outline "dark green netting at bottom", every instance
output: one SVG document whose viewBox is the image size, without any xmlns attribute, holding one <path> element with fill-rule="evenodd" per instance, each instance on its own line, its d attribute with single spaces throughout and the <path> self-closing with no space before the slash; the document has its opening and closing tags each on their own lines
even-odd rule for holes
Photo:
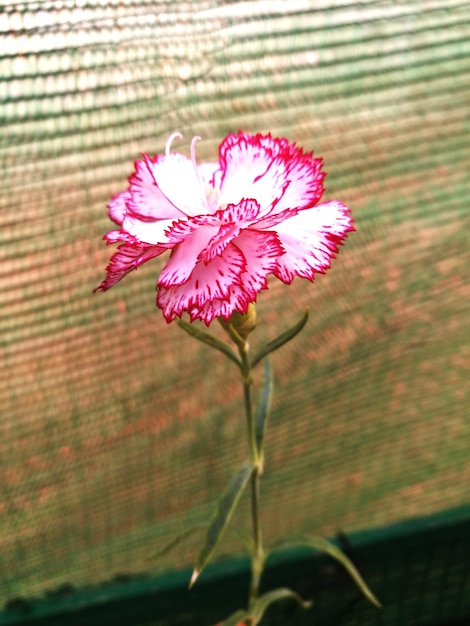
<svg viewBox="0 0 470 626">
<path fill-rule="evenodd" d="M 273 556 L 265 574 L 262 591 L 287 586 L 314 602 L 312 608 L 303 610 L 290 600 L 270 608 L 264 618 L 266 624 L 336 626 L 467 626 L 470 622 L 470 511 L 469 507 L 426 518 L 419 518 L 375 531 L 366 531 L 337 537 L 336 541 L 359 568 L 384 607 L 379 610 L 366 602 L 344 571 L 328 557 L 322 557 L 302 548 L 283 551 Z M 190 570 L 158 577 L 144 576 L 139 577 L 121 576 L 97 588 L 79 591 L 68 585 L 61 586 L 42 601 L 13 600 L 0 615 L 0 625 L 47 626 L 97 626 L 101 625 L 126 626 L 209 626 L 222 620 L 231 612 L 244 606 L 249 576 L 249 562 L 244 559 L 231 559 L 209 567 L 193 589 L 187 590 Z"/>
</svg>

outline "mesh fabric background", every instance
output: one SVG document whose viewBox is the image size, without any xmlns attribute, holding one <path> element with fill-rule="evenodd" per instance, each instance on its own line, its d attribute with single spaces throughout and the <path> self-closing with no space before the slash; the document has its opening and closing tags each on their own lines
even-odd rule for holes
<svg viewBox="0 0 470 626">
<path fill-rule="evenodd" d="M 176 147 L 186 152 L 192 135 L 202 135 L 197 158 L 216 160 L 218 144 L 229 131 L 273 132 L 323 156 L 327 173 L 325 199 L 336 198 L 351 206 L 357 226 L 328 274 L 311 284 L 297 279 L 290 288 L 274 280 L 258 300 L 262 324 L 252 339 L 255 344 L 274 336 L 311 307 L 311 320 L 303 335 L 274 357 L 276 388 L 267 446 L 267 466 L 261 493 L 266 542 L 273 542 L 293 529 L 324 534 L 370 527 L 467 503 L 470 477 L 468 395 L 468 246 L 470 162 L 468 144 L 470 8 L 465 1 L 392 2 L 339 0 L 272 2 L 69 1 L 0 3 L 1 196 L 0 423 L 0 603 L 19 595 L 36 595 L 67 582 L 78 586 L 93 585 L 119 574 L 191 566 L 199 537 L 159 561 L 151 556 L 178 533 L 209 518 L 221 488 L 245 454 L 241 391 L 236 370 L 220 356 L 185 336 L 175 324 L 168 326 L 155 306 L 155 284 L 160 261 L 149 263 L 106 294 L 92 295 L 110 255 L 100 237 L 110 227 L 105 206 L 111 196 L 122 190 L 140 152 L 160 153 L 170 132 L 180 130 L 186 142 Z M 240 543 L 228 536 L 218 555 L 240 553 Z M 243 506 L 233 524 L 247 525 Z"/>
</svg>

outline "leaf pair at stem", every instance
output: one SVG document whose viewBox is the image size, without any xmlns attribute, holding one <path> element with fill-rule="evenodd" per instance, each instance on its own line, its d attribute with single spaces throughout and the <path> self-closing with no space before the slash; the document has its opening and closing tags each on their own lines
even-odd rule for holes
<svg viewBox="0 0 470 626">
<path fill-rule="evenodd" d="M 221 352 L 239 367 L 243 382 L 245 408 L 248 430 L 249 458 L 232 477 L 217 503 L 217 507 L 206 531 L 203 546 L 198 555 L 189 586 L 193 585 L 208 562 L 229 524 L 234 512 L 247 485 L 251 483 L 253 539 L 247 542 L 252 564 L 252 577 L 247 610 L 237 611 L 224 622 L 225 626 L 236 626 L 241 623 L 251 626 L 256 626 L 271 603 L 291 598 L 305 608 L 311 605 L 289 589 L 277 589 L 259 596 L 259 584 L 266 560 L 273 550 L 266 554 L 263 547 L 259 515 L 259 482 L 263 469 L 263 445 L 273 388 L 272 368 L 268 356 L 294 338 L 305 327 L 309 314 L 308 308 L 297 323 L 263 346 L 250 358 L 247 337 L 256 325 L 256 316 L 253 309 L 245 316 L 237 315 L 221 323 L 238 349 L 238 354 L 230 345 L 204 330 L 182 320 L 177 323 L 190 335 Z M 343 565 L 366 597 L 377 606 L 381 605 L 369 589 L 354 565 L 333 543 L 319 537 L 304 537 L 297 541 L 286 542 L 280 546 L 304 545 L 326 553 Z M 253 369 L 264 359 L 264 367 L 257 405 L 253 413 L 250 391 L 253 380 Z M 178 539 L 170 545 L 176 545 Z M 188 531 L 181 538 L 188 536 Z"/>
<path fill-rule="evenodd" d="M 233 362 L 238 366 L 243 376 L 244 375 L 242 359 L 229 344 L 199 327 L 189 323 L 182 319 L 177 322 L 183 330 L 198 340 L 223 353 Z M 278 349 L 295 337 L 304 328 L 309 316 L 309 310 L 307 309 L 299 321 L 293 326 L 282 333 L 277 337 L 260 348 L 255 355 L 249 362 L 249 368 L 252 369 L 263 359 L 271 353 Z M 228 333 L 239 349 L 243 349 L 246 344 L 246 339 L 241 336 L 230 322 L 223 324 Z"/>
</svg>

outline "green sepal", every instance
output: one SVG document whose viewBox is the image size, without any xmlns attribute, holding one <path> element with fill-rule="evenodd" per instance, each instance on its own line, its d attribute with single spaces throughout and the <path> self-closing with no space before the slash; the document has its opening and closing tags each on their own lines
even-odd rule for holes
<svg viewBox="0 0 470 626">
<path fill-rule="evenodd" d="M 262 618 L 265 612 L 271 604 L 287 599 L 294 599 L 302 608 L 306 609 L 311 607 L 313 603 L 305 600 L 297 593 L 287 588 L 279 588 L 266 593 L 256 599 L 250 608 L 249 613 L 256 625 Z"/>
<path fill-rule="evenodd" d="M 183 330 L 193 337 L 215 349 L 216 349 L 223 353 L 240 368 L 241 364 L 240 358 L 238 356 L 231 346 L 219 339 L 215 336 L 205 331 L 200 328 L 180 319 L 177 323 Z"/>
<path fill-rule="evenodd" d="M 243 491 L 246 486 L 253 471 L 253 465 L 247 462 L 241 466 L 239 470 L 232 478 L 219 499 L 215 513 L 211 521 L 206 533 L 204 544 L 197 558 L 189 586 L 191 588 L 199 575 L 211 557 L 214 550 L 229 523 L 234 511 Z"/>
<path fill-rule="evenodd" d="M 273 389 L 273 377 L 271 361 L 269 358 L 265 361 L 262 380 L 255 415 L 255 436 L 258 453 L 261 453 L 264 435 L 269 415 L 270 405 Z"/>
<path fill-rule="evenodd" d="M 381 604 L 369 588 L 357 569 L 350 559 L 333 543 L 321 537 L 305 536 L 291 541 L 285 542 L 281 545 L 277 546 L 276 550 L 286 547 L 291 547 L 295 545 L 302 545 L 326 553 L 343 565 L 365 597 L 378 608 L 382 608 Z"/>
<path fill-rule="evenodd" d="M 246 344 L 246 340 L 242 338 L 233 325 L 228 322 L 225 322 L 221 320 L 221 324 L 230 337 L 239 348 L 243 348 Z"/>
<path fill-rule="evenodd" d="M 282 333 L 276 338 L 269 342 L 258 351 L 251 362 L 251 367 L 255 367 L 264 357 L 283 346 L 297 335 L 304 327 L 309 317 L 309 309 L 307 308 L 302 318 L 293 326 Z"/>
</svg>

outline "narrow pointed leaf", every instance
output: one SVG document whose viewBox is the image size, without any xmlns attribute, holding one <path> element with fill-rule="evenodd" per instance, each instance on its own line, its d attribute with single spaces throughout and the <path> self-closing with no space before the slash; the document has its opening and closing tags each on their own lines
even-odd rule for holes
<svg viewBox="0 0 470 626">
<path fill-rule="evenodd" d="M 190 335 L 213 348 L 214 348 L 225 354 L 229 359 L 236 363 L 239 368 L 240 366 L 240 360 L 238 356 L 231 346 L 209 333 L 198 327 L 183 320 L 178 320 L 178 325 Z"/>
<path fill-rule="evenodd" d="M 272 366 L 269 358 L 265 361 L 262 381 L 255 416 L 255 433 L 258 452 L 261 452 L 262 448 L 263 440 L 269 415 L 271 396 L 272 398 L 273 384 L 273 379 Z"/>
<path fill-rule="evenodd" d="M 200 573 L 200 570 L 198 570 L 195 568 L 192 573 L 192 575 L 189 584 L 189 589 L 191 589 L 195 583 Z"/>
<path fill-rule="evenodd" d="M 198 531 L 205 530 L 206 526 L 201 524 L 190 528 L 183 532 L 174 539 L 160 550 L 147 556 L 145 560 L 147 563 L 158 559 L 166 555 L 172 551 L 176 547 L 192 535 Z"/>
<path fill-rule="evenodd" d="M 245 610 L 238 610 L 227 618 L 223 623 L 223 626 L 238 626 L 239 623 L 246 624 L 251 622 L 251 618 Z"/>
<path fill-rule="evenodd" d="M 207 524 L 198 524 L 200 525 L 193 526 L 180 534 L 167 544 L 161 549 L 149 555 L 145 558 L 145 563 L 151 563 L 167 555 L 180 544 L 190 537 L 192 535 L 199 531 L 203 531 L 207 529 Z M 244 545 L 248 553 L 251 554 L 253 547 L 253 540 L 236 529 L 232 528 L 233 529 L 228 529 L 240 539 Z"/>
<path fill-rule="evenodd" d="M 360 573 L 352 562 L 338 547 L 329 541 L 320 537 L 308 537 L 309 541 L 308 545 L 313 548 L 326 553 L 343 565 L 364 595 L 370 602 L 379 608 L 382 608 L 380 603 L 364 581 Z"/>
<path fill-rule="evenodd" d="M 378 608 L 382 608 L 381 604 L 369 588 L 357 569 L 350 559 L 333 543 L 321 537 L 305 536 L 295 540 L 286 542 L 276 548 L 278 549 L 295 545 L 303 545 L 328 554 L 329 555 L 343 565 L 361 591 L 368 600 Z"/>
<path fill-rule="evenodd" d="M 304 601 L 300 595 L 287 588 L 279 588 L 264 594 L 257 599 L 250 608 L 250 615 L 254 618 L 255 624 L 260 621 L 268 607 L 272 604 L 287 599 L 295 600 L 303 609 L 309 608 L 313 604 L 312 602 Z"/>
<path fill-rule="evenodd" d="M 252 361 L 251 366 L 254 367 L 266 356 L 281 347 L 295 337 L 304 327 L 309 317 L 309 309 L 307 308 L 302 318 L 293 326 L 282 333 L 276 338 L 265 345 L 257 352 Z"/>
<path fill-rule="evenodd" d="M 193 578 L 198 576 L 209 560 L 215 548 L 229 523 L 234 511 L 243 491 L 247 484 L 253 470 L 252 464 L 246 462 L 232 478 L 218 501 L 217 508 L 206 533 L 204 544 L 198 556 L 194 569 Z"/>
</svg>

